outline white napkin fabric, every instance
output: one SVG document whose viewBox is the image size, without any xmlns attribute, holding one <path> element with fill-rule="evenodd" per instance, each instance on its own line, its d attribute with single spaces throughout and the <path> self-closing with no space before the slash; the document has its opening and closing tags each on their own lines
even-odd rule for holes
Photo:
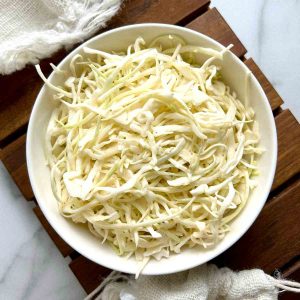
<svg viewBox="0 0 300 300">
<path fill-rule="evenodd" d="M 68 47 L 89 37 L 106 24 L 106 22 L 119 10 L 122 0 L 0 0 L 0 74 L 9 74 L 17 70 L 24 68 L 26 64 L 31 63 L 36 64 L 42 58 L 48 57 L 59 49 L 64 46 Z"/>
<path fill-rule="evenodd" d="M 112 272 L 110 276 L 103 281 L 99 287 L 86 298 L 86 300 L 94 299 L 101 300 L 193 300 L 216 300 L 220 299 L 227 300 L 273 300 L 278 299 L 279 289 L 300 293 L 300 284 L 296 282 L 273 278 L 269 275 L 265 274 L 262 270 L 256 269 L 235 272 L 227 268 L 219 268 L 211 264 L 205 264 L 187 271 L 169 275 L 153 276 L 148 276 L 142 275 L 135 281 L 134 277 L 124 275 L 118 272 Z"/>
</svg>

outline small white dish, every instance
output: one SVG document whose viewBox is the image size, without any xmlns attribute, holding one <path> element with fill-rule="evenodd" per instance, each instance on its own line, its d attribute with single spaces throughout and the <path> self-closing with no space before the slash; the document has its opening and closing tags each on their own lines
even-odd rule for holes
<svg viewBox="0 0 300 300">
<path fill-rule="evenodd" d="M 75 224 L 61 216 L 58 211 L 57 202 L 52 192 L 50 181 L 50 171 L 46 164 L 44 152 L 44 143 L 46 128 L 55 103 L 52 99 L 52 91 L 44 85 L 35 102 L 30 119 L 28 128 L 26 149 L 28 170 L 31 183 L 35 196 L 42 211 L 48 221 L 58 234 L 74 249 L 89 259 L 106 267 L 128 273 L 137 273 L 139 265 L 134 258 L 126 259 L 118 256 L 108 245 L 102 245 L 100 241 L 90 233 L 85 226 Z M 259 169 L 261 174 L 258 178 L 258 185 L 252 193 L 245 207 L 237 218 L 232 222 L 231 230 L 220 243 L 213 248 L 206 250 L 198 248 L 187 249 L 181 253 L 159 261 L 151 260 L 141 274 L 152 275 L 174 273 L 198 266 L 216 257 L 235 243 L 249 228 L 260 212 L 269 194 L 275 172 L 277 156 L 277 142 L 275 122 L 268 100 L 256 78 L 250 75 L 247 95 L 251 106 L 256 113 L 256 118 L 259 124 L 261 136 L 261 146 L 267 150 L 259 159 Z M 86 46 L 107 51 L 116 50 L 124 50 L 140 35 L 148 42 L 158 36 L 166 34 L 175 34 L 181 36 L 189 44 L 213 48 L 217 50 L 225 49 L 222 45 L 209 37 L 184 27 L 162 24 L 137 24 L 114 29 L 101 34 L 85 42 L 69 54 L 58 66 L 62 70 L 67 69 L 71 58 Z M 241 60 L 228 50 L 222 63 L 222 75 L 228 85 L 236 92 L 241 101 L 245 100 L 246 90 L 246 75 L 249 70 Z M 48 79 L 53 83 L 58 84 L 62 81 L 62 76 L 53 72 Z"/>
</svg>

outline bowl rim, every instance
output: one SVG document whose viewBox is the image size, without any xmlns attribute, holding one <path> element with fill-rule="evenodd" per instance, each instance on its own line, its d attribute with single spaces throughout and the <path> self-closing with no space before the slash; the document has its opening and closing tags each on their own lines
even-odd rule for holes
<svg viewBox="0 0 300 300">
<path fill-rule="evenodd" d="M 230 242 L 226 244 L 215 253 L 206 252 L 206 258 L 202 261 L 189 261 L 180 266 L 176 266 L 170 269 L 162 269 L 158 268 L 151 271 L 143 270 L 142 275 L 158 275 L 169 274 L 190 269 L 203 264 L 218 256 L 224 252 L 237 242 L 248 230 L 257 218 L 263 207 L 267 199 L 271 189 L 275 174 L 277 159 L 277 152 L 278 148 L 277 141 L 277 134 L 274 117 L 268 99 L 256 77 L 252 75 L 255 84 L 263 100 L 266 107 L 268 120 L 271 120 L 270 124 L 272 135 L 271 137 L 273 153 L 273 158 L 270 167 L 268 180 L 261 195 L 262 200 L 258 203 L 256 211 L 241 230 L 237 234 L 232 237 Z M 38 94 L 32 109 L 29 121 L 26 142 L 26 160 L 28 171 L 30 181 L 34 195 L 42 212 L 49 223 L 59 236 L 76 251 L 85 257 L 99 265 L 122 272 L 134 274 L 133 270 L 126 268 L 126 264 L 114 265 L 105 259 L 105 254 L 101 260 L 101 256 L 95 257 L 86 253 L 68 236 L 64 234 L 64 230 L 59 227 L 52 219 L 49 215 L 47 209 L 45 202 L 39 196 L 39 188 L 35 180 L 33 166 L 31 162 L 33 159 L 31 150 L 33 146 L 32 141 L 34 129 L 34 120 L 36 119 L 38 104 L 42 99 L 45 88 L 45 83 Z M 136 28 L 141 29 L 148 27 L 161 27 L 178 30 L 181 30 L 183 34 L 186 32 L 198 35 L 200 39 L 203 39 L 225 50 L 225 47 L 217 41 L 201 33 L 191 29 L 175 25 L 159 23 L 143 23 L 123 26 L 106 31 L 95 36 L 82 43 L 61 60 L 57 66 L 60 67 L 67 60 L 79 51 L 84 47 L 102 37 L 110 34 L 124 31 Z M 233 59 L 237 61 L 242 68 L 250 70 L 232 51 Z M 53 70 L 47 78 L 51 81 L 55 73 Z"/>
</svg>

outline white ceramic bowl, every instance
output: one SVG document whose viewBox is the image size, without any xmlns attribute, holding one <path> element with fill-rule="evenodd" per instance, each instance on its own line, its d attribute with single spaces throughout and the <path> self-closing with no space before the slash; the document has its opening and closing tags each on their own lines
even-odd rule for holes
<svg viewBox="0 0 300 300">
<path fill-rule="evenodd" d="M 48 221 L 58 234 L 74 249 L 89 259 L 103 266 L 128 273 L 135 273 L 138 269 L 138 264 L 133 258 L 127 260 L 116 255 L 109 246 L 103 245 L 84 227 L 67 220 L 59 214 L 56 200 L 53 195 L 50 183 L 50 173 L 46 163 L 43 149 L 46 127 L 55 102 L 51 100 L 52 91 L 44 85 L 37 98 L 31 116 L 28 129 L 26 150 L 27 154 L 27 162 L 30 179 L 35 196 L 42 211 Z M 221 242 L 212 249 L 206 250 L 196 248 L 186 250 L 182 253 L 160 261 L 151 260 L 142 273 L 151 275 L 172 273 L 188 269 L 202 264 L 212 259 L 223 252 L 236 242 L 249 228 L 260 212 L 269 194 L 275 171 L 277 155 L 277 143 L 275 123 L 269 103 L 261 87 L 255 77 L 251 74 L 248 92 L 250 104 L 254 109 L 260 126 L 261 140 L 261 146 L 265 148 L 266 152 L 259 161 L 259 167 L 261 174 L 258 179 L 258 185 L 249 198 L 247 204 L 239 216 L 233 221 L 231 230 Z M 184 38 L 188 44 L 210 47 L 219 50 L 225 49 L 222 45 L 210 38 L 197 32 L 181 27 L 162 24 L 139 24 L 119 28 L 100 34 L 81 45 L 68 55 L 58 66 L 62 69 L 68 69 L 68 63 L 73 56 L 81 51 L 84 46 L 94 47 L 105 51 L 118 50 L 124 50 L 140 35 L 147 41 L 164 34 L 176 34 Z M 222 63 L 222 74 L 226 82 L 236 92 L 241 100 L 245 99 L 246 87 L 245 87 L 247 68 L 233 53 L 227 52 Z M 62 79 L 59 75 L 52 73 L 48 79 L 55 84 L 60 83 Z"/>
</svg>

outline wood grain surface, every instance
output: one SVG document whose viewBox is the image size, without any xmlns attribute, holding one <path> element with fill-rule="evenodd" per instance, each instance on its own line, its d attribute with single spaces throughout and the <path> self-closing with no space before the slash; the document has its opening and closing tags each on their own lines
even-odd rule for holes
<svg viewBox="0 0 300 300">
<path fill-rule="evenodd" d="M 119 14 L 114 17 L 109 23 L 109 28 L 113 28 L 130 24 L 144 23 L 148 22 L 159 23 L 178 24 L 185 25 L 185 23 L 197 16 L 207 9 L 210 2 L 209 0 L 186 0 L 182 1 L 174 0 L 141 0 L 129 1 L 125 1 L 121 10 Z"/>
<path fill-rule="evenodd" d="M 289 179 L 294 176 L 300 173 L 300 168 L 300 125 L 296 119 L 289 110 L 285 110 L 278 115 L 275 119 L 276 126 L 277 130 L 278 146 L 278 158 L 275 177 L 272 189 L 273 190 L 277 188 L 284 183 Z"/>
<path fill-rule="evenodd" d="M 300 282 L 300 258 L 298 255 L 298 260 L 294 263 L 286 270 L 282 273 L 284 279 Z M 284 293 L 282 296 L 282 300 L 299 300 L 299 294 L 291 293 Z"/>
<path fill-rule="evenodd" d="M 112 270 L 108 269 L 93 262 L 82 256 L 80 256 L 71 262 L 69 266 L 86 292 L 89 293 L 93 291 L 101 282 Z"/>
<path fill-rule="evenodd" d="M 263 73 L 257 65 L 252 58 L 248 58 L 244 62 L 257 79 L 261 85 L 270 103 L 272 110 L 274 110 L 280 107 L 283 103 L 283 101 L 277 92 Z"/>
<path fill-rule="evenodd" d="M 247 233 L 234 245 L 214 261 L 221 266 L 226 266 L 235 270 L 239 270 L 253 268 L 262 268 L 266 273 L 271 273 L 276 269 L 282 266 L 300 253 L 300 241 L 299 237 L 300 219 L 300 203 L 299 199 L 300 191 L 300 180 L 290 186 L 277 196 L 270 200 L 265 206 L 257 219 Z"/>
<path fill-rule="evenodd" d="M 295 262 L 290 266 L 283 272 L 283 276 L 285 279 L 289 279 L 294 280 L 300 282 L 300 255 L 298 255 L 296 262 Z"/>
<path fill-rule="evenodd" d="M 41 88 L 43 83 L 33 66 L 29 66 L 22 70 L 6 76 L 0 76 L 0 89 L 6 92 L 2 93 L 0 99 L 0 118 L 1 122 L 0 131 L 0 140 L 1 142 L 10 136 L 19 129 L 25 126 L 28 122 L 32 107 L 38 93 Z M 50 75 L 51 68 L 49 64 L 51 62 L 57 63 L 60 60 L 56 61 L 54 56 L 53 58 L 41 61 L 41 66 L 46 75 Z M 66 52 L 62 50 L 57 53 L 58 56 L 62 58 Z"/>
<path fill-rule="evenodd" d="M 31 187 L 27 170 L 26 159 L 26 135 L 23 135 L 13 142 L 7 146 L 2 149 L 0 153 L 0 158 L 22 193 L 27 200 L 31 200 L 33 197 L 33 192 Z"/>
<path fill-rule="evenodd" d="M 227 45 L 232 44 L 235 46 L 230 50 L 234 53 L 239 57 L 241 57 L 246 53 L 246 49 L 219 12 L 216 8 L 212 8 L 205 13 L 189 23 L 186 27 L 202 33 L 216 40 L 225 46 L 229 46 Z"/>
</svg>

